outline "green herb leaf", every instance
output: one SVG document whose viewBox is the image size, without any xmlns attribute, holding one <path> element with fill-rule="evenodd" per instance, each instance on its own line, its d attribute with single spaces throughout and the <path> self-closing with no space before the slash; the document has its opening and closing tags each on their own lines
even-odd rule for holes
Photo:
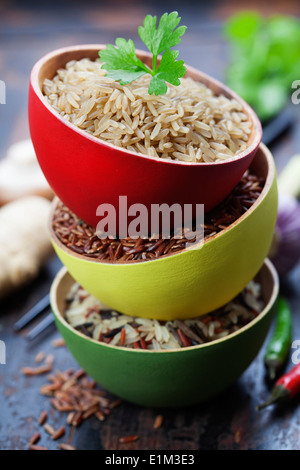
<svg viewBox="0 0 300 470">
<path fill-rule="evenodd" d="M 186 26 L 177 27 L 182 18 L 178 16 L 178 12 L 175 11 L 170 14 L 166 13 L 162 16 L 156 30 L 157 16 L 146 15 L 143 25 L 138 28 L 139 36 L 147 47 L 152 53 L 155 56 L 172 47 L 175 46 L 181 42 L 181 36 L 186 32 Z"/>
<path fill-rule="evenodd" d="M 105 75 L 108 77 L 120 82 L 121 85 L 125 85 L 128 84 L 142 76 L 146 73 L 142 70 L 138 69 L 134 70 L 116 69 L 118 70 L 111 70 Z"/>
<path fill-rule="evenodd" d="M 156 29 L 157 20 L 156 16 L 146 15 L 143 26 L 139 27 L 139 35 L 145 44 L 153 55 L 152 71 L 142 61 L 137 58 L 133 41 L 120 38 L 116 38 L 116 47 L 110 44 L 103 50 L 98 52 L 100 59 L 103 63 L 102 68 L 107 70 L 107 76 L 117 81 L 122 85 L 130 83 L 145 74 L 150 73 L 153 77 L 150 83 L 149 90 L 149 94 L 155 93 L 156 95 L 163 94 L 167 92 L 166 82 L 179 86 L 180 82 L 179 78 L 183 77 L 186 71 L 182 60 L 176 61 L 178 55 L 178 51 L 170 51 L 170 48 L 176 45 L 181 41 L 181 37 L 186 30 L 185 26 L 177 27 L 181 19 L 176 11 L 169 14 L 165 13 L 161 18 Z M 159 67 L 157 69 L 157 56 L 163 53 Z"/>
<path fill-rule="evenodd" d="M 259 14 L 255 12 L 241 12 L 230 18 L 225 24 L 225 32 L 228 37 L 232 40 L 237 41 L 242 41 L 247 40 L 253 37 L 257 32 L 261 26 L 262 20 Z"/>
<path fill-rule="evenodd" d="M 291 93 L 291 84 L 300 74 L 300 21 L 292 17 L 277 15 L 265 18 L 254 12 L 243 12 L 232 17 L 225 23 L 225 33 L 231 44 L 231 63 L 227 71 L 227 84 L 244 98 L 255 109 L 262 121 L 266 121 L 274 116 L 285 106 Z"/>
<path fill-rule="evenodd" d="M 176 61 L 176 60 L 180 52 L 172 50 L 168 50 L 163 54 L 161 61 L 157 70 L 150 83 L 149 90 L 148 89 L 149 94 L 161 95 L 167 93 L 167 87 L 166 82 L 170 83 L 177 86 L 181 84 L 179 79 L 185 75 L 186 71 L 183 60 Z"/>
<path fill-rule="evenodd" d="M 122 38 L 116 38 L 116 47 L 110 44 L 107 45 L 105 50 L 99 51 L 100 60 L 104 62 L 101 68 L 103 68 L 108 71 L 107 76 L 121 83 L 123 85 L 127 84 L 147 73 L 151 73 L 151 71 L 144 65 L 142 61 L 137 58 L 135 51 L 135 46 L 132 40 L 127 41 Z"/>
</svg>

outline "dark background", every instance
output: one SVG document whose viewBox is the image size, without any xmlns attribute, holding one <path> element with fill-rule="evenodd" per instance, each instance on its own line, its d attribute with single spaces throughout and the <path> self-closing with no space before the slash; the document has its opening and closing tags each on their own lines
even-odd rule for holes
<svg viewBox="0 0 300 470">
<path fill-rule="evenodd" d="M 77 44 L 114 42 L 117 36 L 134 39 L 137 47 L 143 47 L 137 35 L 137 28 L 147 13 L 159 15 L 167 11 L 178 10 L 188 30 L 179 46 L 180 56 L 187 63 L 224 81 L 228 52 L 222 33 L 222 22 L 239 9 L 256 9 L 265 14 L 279 13 L 290 14 L 300 17 L 300 0 L 272 1 L 211 1 L 207 2 L 175 1 L 62 1 L 58 3 L 37 1 L 1 1 L 0 3 L 0 79 L 5 81 L 7 88 L 6 105 L 0 105 L 0 158 L 4 156 L 8 147 L 13 143 L 29 136 L 27 117 L 27 94 L 30 71 L 33 65 L 43 54 L 60 47 Z M 300 449 L 299 429 L 300 419 L 299 399 L 283 410 L 269 408 L 259 414 L 255 410 L 255 406 L 268 395 L 269 389 L 266 382 L 262 362 L 263 349 L 260 355 L 233 387 L 213 401 L 192 409 L 163 411 L 164 423 L 161 429 L 153 431 L 153 421 L 158 411 L 138 407 L 130 404 L 122 404 L 103 424 L 91 418 L 67 438 L 80 449 L 169 449 L 173 450 L 214 449 Z M 12 324 L 47 292 L 52 279 L 61 264 L 54 258 L 33 284 L 0 303 L 0 339 L 6 341 L 7 353 L 7 365 L 0 365 L 0 449 L 25 449 L 30 437 L 38 428 L 36 420 L 41 410 L 49 407 L 47 399 L 39 395 L 39 388 L 46 379 L 40 378 L 25 379 L 20 373 L 21 366 L 34 365 L 34 356 L 41 350 L 55 353 L 55 367 L 63 370 L 74 365 L 74 361 L 66 349 L 53 350 L 51 340 L 59 335 L 51 327 L 47 334 L 30 343 L 22 336 L 12 333 Z M 279 172 L 291 156 L 300 151 L 300 114 L 297 108 L 295 112 L 295 125 L 271 146 Z M 300 269 L 296 268 L 292 275 L 283 283 L 282 290 L 291 302 L 295 317 L 294 339 L 300 339 L 299 311 L 300 307 Z M 139 440 L 133 444 L 122 445 L 118 443 L 119 437 L 128 434 L 139 434 Z M 56 427 L 64 422 L 64 417 L 53 411 L 50 420 Z M 58 445 L 44 434 L 41 443 L 54 450 Z"/>
</svg>

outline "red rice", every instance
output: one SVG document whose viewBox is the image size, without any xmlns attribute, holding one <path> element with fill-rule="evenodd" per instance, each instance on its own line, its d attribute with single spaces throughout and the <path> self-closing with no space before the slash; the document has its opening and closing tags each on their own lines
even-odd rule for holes
<svg viewBox="0 0 300 470">
<path fill-rule="evenodd" d="M 175 254 L 190 246 L 195 240 L 189 240 L 185 237 L 165 239 L 158 237 L 152 237 L 148 239 L 133 239 L 129 238 L 123 239 L 99 239 L 95 233 L 95 229 L 82 221 L 59 201 L 54 212 L 52 223 L 52 227 L 56 236 L 63 244 L 76 253 L 100 262 L 119 263 L 126 263 L 151 260 Z M 220 205 L 205 216 L 204 229 L 204 242 L 232 224 L 252 206 L 259 196 L 263 187 L 263 180 L 255 175 L 247 172 L 232 192 Z M 179 229 L 181 234 L 183 229 Z"/>
</svg>

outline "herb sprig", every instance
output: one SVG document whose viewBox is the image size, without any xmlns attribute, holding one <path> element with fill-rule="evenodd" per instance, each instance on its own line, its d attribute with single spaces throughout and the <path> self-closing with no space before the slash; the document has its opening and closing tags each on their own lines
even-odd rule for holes
<svg viewBox="0 0 300 470">
<path fill-rule="evenodd" d="M 169 14 L 167 13 L 161 16 L 158 26 L 156 16 L 147 15 L 144 20 L 143 25 L 138 28 L 138 32 L 141 39 L 152 54 L 152 69 L 148 68 L 136 55 L 134 42 L 130 39 L 127 41 L 122 38 L 117 38 L 115 42 L 116 46 L 108 44 L 105 49 L 99 52 L 100 61 L 103 62 L 102 68 L 108 72 L 106 76 L 120 82 L 121 85 L 125 85 L 148 73 L 152 75 L 148 90 L 148 94 L 162 95 L 167 92 L 167 82 L 176 86 L 180 85 L 180 78 L 184 76 L 186 71 L 183 60 L 176 60 L 180 52 L 170 49 L 181 42 L 181 36 L 186 32 L 186 26 L 178 26 L 181 20 L 176 11 Z M 159 54 L 163 54 L 160 63 L 157 67 L 157 59 Z"/>
</svg>

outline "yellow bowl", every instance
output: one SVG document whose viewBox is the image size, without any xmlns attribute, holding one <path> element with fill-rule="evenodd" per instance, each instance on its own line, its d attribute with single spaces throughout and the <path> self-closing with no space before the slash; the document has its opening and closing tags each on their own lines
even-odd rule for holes
<svg viewBox="0 0 300 470">
<path fill-rule="evenodd" d="M 265 184 L 262 193 L 249 210 L 234 223 L 202 245 L 193 247 L 171 256 L 149 261 L 124 264 L 113 264 L 94 261 L 87 257 L 74 253 L 59 241 L 51 227 L 52 215 L 50 221 L 51 237 L 55 251 L 74 279 L 93 295 L 112 308 L 129 315 L 165 320 L 189 318 L 205 314 L 225 304 L 238 294 L 260 269 L 267 254 L 271 243 L 277 215 L 277 189 L 275 165 L 271 152 L 261 144 L 251 166 L 253 172 L 265 178 Z M 57 203 L 56 199 L 53 210 Z"/>
</svg>

